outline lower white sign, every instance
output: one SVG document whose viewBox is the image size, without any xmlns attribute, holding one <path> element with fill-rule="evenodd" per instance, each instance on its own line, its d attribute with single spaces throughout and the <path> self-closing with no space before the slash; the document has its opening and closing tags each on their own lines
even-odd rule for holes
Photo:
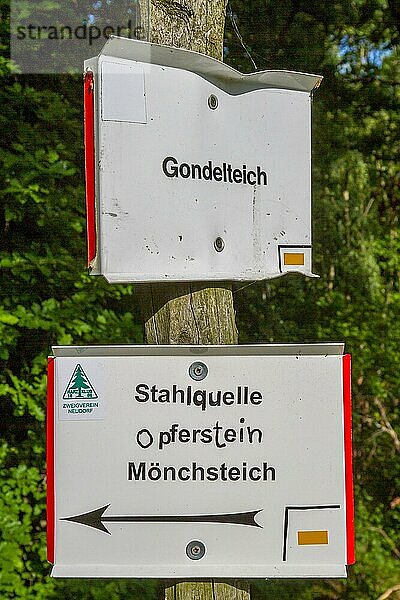
<svg viewBox="0 0 400 600">
<path fill-rule="evenodd" d="M 52 576 L 62 577 L 345 577 L 346 565 L 354 562 L 353 500 L 351 462 L 350 355 L 343 355 L 342 344 L 215 346 L 156 346 L 56 347 L 49 361 L 47 439 L 48 521 L 48 560 L 54 564 Z"/>
</svg>

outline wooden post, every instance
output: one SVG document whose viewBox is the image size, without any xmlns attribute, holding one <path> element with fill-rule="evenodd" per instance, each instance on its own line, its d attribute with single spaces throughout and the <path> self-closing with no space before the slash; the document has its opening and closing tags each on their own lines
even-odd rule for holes
<svg viewBox="0 0 400 600">
<path fill-rule="evenodd" d="M 231 288 L 229 284 L 210 284 L 196 283 L 164 284 L 143 284 L 136 287 L 145 325 L 146 341 L 153 344 L 235 344 L 238 340 Z M 183 0 L 176 2 L 169 0 L 152 0 L 150 16 L 150 38 L 152 42 L 180 47 L 204 53 L 218 59 L 222 58 L 224 28 L 227 0 Z M 249 582 L 233 580 L 229 581 L 166 581 L 162 587 L 161 597 L 167 600 L 249 600 Z"/>
<path fill-rule="evenodd" d="M 227 284 L 220 284 L 216 285 L 196 283 L 191 284 L 181 283 L 173 284 L 163 283 L 161 284 L 143 284 L 136 287 L 145 324 L 146 342 L 153 344 L 236 344 L 238 340 L 233 303 L 231 286 Z"/>
</svg>

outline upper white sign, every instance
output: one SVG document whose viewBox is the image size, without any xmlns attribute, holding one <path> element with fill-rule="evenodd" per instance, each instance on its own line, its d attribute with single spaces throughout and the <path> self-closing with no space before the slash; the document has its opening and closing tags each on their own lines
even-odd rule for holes
<svg viewBox="0 0 400 600">
<path fill-rule="evenodd" d="M 252 280 L 276 277 L 291 270 L 311 276 L 311 187 L 310 182 L 311 146 L 311 93 L 321 82 L 320 76 L 284 71 L 268 71 L 244 75 L 222 63 L 201 54 L 129 39 L 111 38 L 99 56 L 85 62 L 85 136 L 89 260 L 92 274 L 103 274 L 109 282 L 211 280 Z"/>
<path fill-rule="evenodd" d="M 345 565 L 354 562 L 353 515 L 351 454 L 350 359 L 340 344 L 213 347 L 145 346 L 54 348 L 55 358 L 50 359 L 47 416 L 48 558 L 54 565 L 52 575 L 58 577 L 333 577 L 346 576 Z"/>
</svg>

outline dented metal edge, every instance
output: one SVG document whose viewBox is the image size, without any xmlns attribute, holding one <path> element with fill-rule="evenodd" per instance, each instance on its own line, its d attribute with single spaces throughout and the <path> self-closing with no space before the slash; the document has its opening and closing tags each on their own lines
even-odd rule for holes
<svg viewBox="0 0 400 600">
<path fill-rule="evenodd" d="M 178 276 L 174 274 L 165 274 L 163 278 L 161 275 L 154 274 L 130 273 L 91 273 L 94 274 L 102 274 L 108 283 L 114 284 L 137 283 L 135 284 L 148 283 L 179 282 L 200 282 L 204 281 L 223 282 L 227 280 L 234 282 L 250 282 L 263 281 L 281 278 L 291 274 L 301 275 L 310 278 L 320 278 L 320 275 L 293 269 L 294 270 L 272 273 L 256 273 L 252 271 L 249 275 L 243 274 L 235 276 L 225 273 L 206 273 L 194 275 L 190 273 L 183 273 Z"/>
<path fill-rule="evenodd" d="M 226 89 L 232 92 L 241 93 L 259 88 L 276 88 L 310 93 L 318 87 L 323 79 L 321 75 L 311 74 L 300 72 L 280 70 L 267 70 L 244 74 L 216 59 L 200 53 L 183 49 L 127 38 L 111 36 L 107 41 L 99 55 L 105 57 L 111 57 L 130 60 L 157 65 L 182 69 L 195 73 L 215 82 L 219 82 Z M 228 86 L 242 84 L 242 89 L 230 90 Z"/>
</svg>

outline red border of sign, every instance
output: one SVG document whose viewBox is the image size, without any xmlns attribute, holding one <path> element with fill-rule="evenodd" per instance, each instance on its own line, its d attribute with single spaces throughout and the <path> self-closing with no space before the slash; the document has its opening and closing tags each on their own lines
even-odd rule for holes
<svg viewBox="0 0 400 600">
<path fill-rule="evenodd" d="M 351 389 L 351 355 L 346 353 L 343 357 L 343 392 L 344 414 L 344 441 L 345 463 L 345 484 L 346 506 L 346 534 L 347 556 L 347 565 L 355 564 L 355 542 L 354 519 L 354 502 L 353 481 L 352 458 L 352 412 Z"/>
<path fill-rule="evenodd" d="M 46 432 L 46 470 L 47 492 L 46 508 L 47 512 L 47 560 L 54 565 L 55 513 L 55 493 L 54 470 L 54 414 L 55 410 L 54 401 L 54 357 L 48 357 L 47 387 L 47 409 Z"/>
<path fill-rule="evenodd" d="M 92 71 L 87 71 L 84 76 L 84 135 L 85 157 L 86 206 L 87 218 L 87 238 L 88 268 L 96 256 L 96 234 L 95 211 L 95 150 L 94 127 L 94 75 Z"/>
</svg>

